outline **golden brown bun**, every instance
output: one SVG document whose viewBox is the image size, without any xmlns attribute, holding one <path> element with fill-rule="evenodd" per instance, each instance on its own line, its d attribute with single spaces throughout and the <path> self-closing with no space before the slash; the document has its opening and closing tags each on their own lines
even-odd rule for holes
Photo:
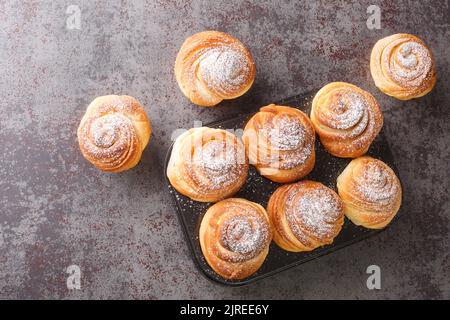
<svg viewBox="0 0 450 320">
<path fill-rule="evenodd" d="M 337 184 L 338 192 L 343 201 L 346 215 L 354 224 L 363 226 L 372 229 L 380 229 L 385 227 L 394 217 L 400 208 L 402 196 L 402 191 L 400 182 L 393 170 L 382 161 L 366 156 L 352 160 L 337 179 Z"/>
<path fill-rule="evenodd" d="M 328 84 L 318 91 L 313 100 L 310 118 L 318 135 L 325 148 L 334 156 L 345 158 L 354 158 L 365 154 L 383 126 L 383 116 L 380 108 L 375 98 L 369 93 L 354 85 L 343 82 L 334 82 Z"/>
<path fill-rule="evenodd" d="M 243 137 L 250 163 L 254 165 L 260 174 L 273 181 L 282 183 L 293 182 L 305 176 L 311 172 L 314 166 L 315 160 L 315 132 L 310 120 L 304 113 L 297 109 L 289 107 L 272 104 L 261 108 L 259 112 L 254 115 L 245 126 Z"/>
<path fill-rule="evenodd" d="M 255 273 L 262 265 L 268 253 L 272 235 L 269 219 L 266 212 L 262 206 L 244 199 L 230 198 L 219 202 L 210 207 L 202 220 L 199 233 L 199 238 L 202 251 L 207 262 L 215 272 L 227 279 L 243 279 Z"/>
<path fill-rule="evenodd" d="M 421 39 L 411 34 L 394 34 L 378 41 L 373 48 L 371 53 L 370 64 L 371 73 L 376 85 L 382 92 L 401 100 L 407 100 L 423 96 L 430 92 L 433 88 L 436 82 L 435 62 L 431 51 Z"/>
<path fill-rule="evenodd" d="M 295 252 L 310 251 L 324 245 L 331 244 L 340 231 L 344 221 L 344 214 L 342 201 L 336 193 L 319 182 L 305 180 L 297 183 L 281 186 L 274 192 L 270 198 L 267 210 L 274 232 L 274 242 L 284 250 Z"/>
<path fill-rule="evenodd" d="M 223 32 L 211 31 L 205 31 L 193 35 L 185 40 L 177 56 L 175 64 L 175 75 L 180 88 L 186 97 L 196 104 L 202 106 L 213 106 L 225 99 L 231 99 L 239 97 L 249 90 L 254 80 L 256 70 L 253 59 L 251 54 L 239 40 Z"/>
<path fill-rule="evenodd" d="M 194 200 L 202 202 L 216 202 L 231 196 L 239 190 L 245 182 L 248 174 L 248 162 L 245 152 L 245 148 L 242 142 L 233 134 L 225 130 L 203 127 L 190 129 L 178 137 L 174 144 L 167 169 L 167 175 L 172 186 L 179 192 L 189 197 Z"/>
<path fill-rule="evenodd" d="M 151 133 L 151 128 L 149 120 L 144 110 L 138 101 L 134 97 L 126 96 L 109 95 L 99 97 L 92 101 L 82 119 L 77 131 L 79 146 L 84 157 L 98 168 L 104 171 L 115 172 L 119 172 L 127 170 L 135 166 L 139 161 L 143 151 L 149 141 Z"/>
</svg>

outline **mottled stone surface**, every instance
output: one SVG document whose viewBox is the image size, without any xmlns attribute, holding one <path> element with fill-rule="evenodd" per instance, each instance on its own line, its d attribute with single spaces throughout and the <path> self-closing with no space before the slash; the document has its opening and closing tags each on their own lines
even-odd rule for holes
<svg viewBox="0 0 450 320">
<path fill-rule="evenodd" d="M 2 146 L 0 163 L 0 298 L 135 298 L 144 299 L 167 298 L 301 298 L 449 298 L 450 243 L 449 239 L 450 105 L 450 26 L 449 1 L 303 1 L 292 3 L 285 1 L 114 1 L 20 1 L 0 1 L 0 139 Z M 352 82 L 373 93 L 385 112 L 385 129 L 397 161 L 404 189 L 403 216 L 386 232 L 335 253 L 245 287 L 229 288 L 209 282 L 197 270 L 192 261 L 164 181 L 163 163 L 173 129 L 191 127 L 196 119 L 205 123 L 249 111 L 248 102 L 264 104 L 318 87 L 335 80 Z M 257 65 L 257 75 L 253 88 L 243 97 L 211 109 L 196 107 L 184 98 L 174 79 L 173 66 L 177 51 L 186 36 L 206 29 L 215 29 L 227 32 L 241 39 L 252 51 Z M 154 134 L 140 164 L 133 170 L 117 175 L 99 172 L 81 157 L 76 140 L 76 127 L 89 102 L 97 96 L 113 93 L 132 95 L 141 101 L 152 120 Z M 378 38 L 398 32 L 414 33 L 424 39 L 434 51 L 438 73 L 437 85 L 432 93 L 418 100 L 402 102 L 378 92 L 369 73 L 369 51 Z M 380 265 L 382 272 L 382 290 L 371 291 L 366 288 L 366 267 L 372 264 Z M 82 273 L 82 290 L 68 291 L 65 268 L 72 264 L 80 265 Z M 381 30 L 368 30 L 366 8 L 373 2 L 382 8 Z M 66 8 L 73 3 L 81 8 L 81 30 L 68 30 Z"/>
</svg>

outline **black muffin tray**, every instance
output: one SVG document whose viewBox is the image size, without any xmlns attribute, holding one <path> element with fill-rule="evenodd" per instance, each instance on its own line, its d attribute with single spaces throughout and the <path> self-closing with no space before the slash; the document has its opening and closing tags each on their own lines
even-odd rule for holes
<svg viewBox="0 0 450 320">
<path fill-rule="evenodd" d="M 310 252 L 294 253 L 283 250 L 272 241 L 266 260 L 258 271 L 246 279 L 240 280 L 226 280 L 212 270 L 207 263 L 202 253 L 198 236 L 201 221 L 203 216 L 212 203 L 202 203 L 194 201 L 177 192 L 170 184 L 167 178 L 166 179 L 169 190 L 173 197 L 179 219 L 194 261 L 205 276 L 209 279 L 228 286 L 237 286 L 244 285 L 275 274 L 287 269 L 294 267 L 365 239 L 378 233 L 383 230 L 372 230 L 356 226 L 346 218 L 342 229 L 332 244 L 316 249 Z M 336 179 L 351 160 L 334 157 L 323 148 L 316 134 L 316 162 L 313 171 L 301 180 L 312 180 L 320 182 L 336 191 Z M 281 184 L 273 182 L 259 175 L 254 167 L 250 166 L 249 174 L 245 185 L 234 197 L 243 198 L 260 204 L 266 208 L 270 196 Z M 382 130 L 370 147 L 367 155 L 381 160 L 388 164 L 398 176 L 398 171 L 395 165 L 393 156 Z M 284 105 L 297 108 L 309 115 L 313 97 L 317 90 L 278 101 L 277 105 Z M 206 125 L 208 127 L 226 129 L 242 129 L 253 114 L 257 112 L 261 106 L 254 105 L 255 112 L 224 121 L 216 122 Z M 168 151 L 165 164 L 165 173 L 172 149 L 173 144 Z"/>
</svg>

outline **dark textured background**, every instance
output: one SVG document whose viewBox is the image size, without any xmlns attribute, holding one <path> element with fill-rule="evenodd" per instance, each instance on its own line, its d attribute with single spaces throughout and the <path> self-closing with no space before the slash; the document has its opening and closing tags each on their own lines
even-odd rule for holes
<svg viewBox="0 0 450 320">
<path fill-rule="evenodd" d="M 450 160 L 449 133 L 450 125 L 449 52 L 450 26 L 448 1 L 305 1 L 292 3 L 285 1 L 133 1 L 6 1 L 0 1 L 0 140 L 2 147 L 0 162 L 0 298 L 409 298 L 450 298 L 449 183 Z M 263 104 L 319 87 L 336 80 L 352 82 L 373 93 L 385 112 L 385 129 L 397 161 L 404 189 L 403 216 L 380 235 L 294 269 L 245 287 L 227 288 L 208 282 L 196 269 L 191 259 L 169 195 L 164 187 L 163 162 L 173 129 L 192 127 L 194 120 L 208 122 L 248 111 L 247 102 Z M 230 33 L 244 42 L 255 56 L 257 77 L 251 90 L 242 98 L 224 103 L 213 109 L 197 107 L 188 102 L 178 89 L 172 70 L 177 51 L 186 36 L 207 29 L 216 29 Z M 101 173 L 83 159 L 76 142 L 76 128 L 89 102 L 97 96 L 113 93 L 133 95 L 142 102 L 153 123 L 154 134 L 140 164 L 133 170 L 118 175 Z M 424 39 L 432 49 L 436 59 L 438 80 L 433 93 L 415 101 L 401 102 L 380 93 L 374 85 L 369 72 L 369 52 L 377 39 L 398 32 L 414 33 Z M 382 273 L 382 290 L 372 292 L 366 288 L 366 267 L 372 264 L 380 265 Z M 66 267 L 72 264 L 80 265 L 82 272 L 82 290 L 70 291 L 66 288 Z M 81 30 L 66 30 L 66 7 L 76 3 L 81 9 Z M 382 8 L 382 29 L 368 30 L 366 7 L 376 3 Z"/>
</svg>

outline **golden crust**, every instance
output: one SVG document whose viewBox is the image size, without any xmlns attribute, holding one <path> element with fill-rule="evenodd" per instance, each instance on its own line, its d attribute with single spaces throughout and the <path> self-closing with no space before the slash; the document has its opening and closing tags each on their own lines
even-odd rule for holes
<svg viewBox="0 0 450 320">
<path fill-rule="evenodd" d="M 216 273 L 227 279 L 243 279 L 248 277 L 257 271 L 263 263 L 268 253 L 270 244 L 272 237 L 272 231 L 269 219 L 265 210 L 262 206 L 244 199 L 231 198 L 218 202 L 209 208 L 202 220 L 199 232 L 199 239 L 202 251 L 207 262 Z"/>
<path fill-rule="evenodd" d="M 393 170 L 382 161 L 366 156 L 352 160 L 337 179 L 337 184 L 338 192 L 343 201 L 346 215 L 351 221 L 357 225 L 372 229 L 380 229 L 385 227 L 394 217 L 400 208 L 402 196 L 402 191 L 400 182 Z"/>
<path fill-rule="evenodd" d="M 345 158 L 354 158 L 365 154 L 373 141 L 380 131 L 383 125 L 383 117 L 382 112 L 375 98 L 369 93 L 354 85 L 343 82 L 334 82 L 328 84 L 318 91 L 313 100 L 310 118 L 317 133 L 324 147 L 334 156 Z"/>
<path fill-rule="evenodd" d="M 189 197 L 194 200 L 202 202 L 216 202 L 231 196 L 237 192 L 245 182 L 248 174 L 248 162 L 245 152 L 245 148 L 242 142 L 233 134 L 225 130 L 203 127 L 190 129 L 178 137 L 174 144 L 167 169 L 167 176 L 172 186 L 179 192 Z"/>
<path fill-rule="evenodd" d="M 84 157 L 100 170 L 111 172 L 121 172 L 129 169 L 135 166 L 139 161 L 143 151 L 149 141 L 151 133 L 151 129 L 150 122 L 144 110 L 138 101 L 134 97 L 126 96 L 109 95 L 99 97 L 92 101 L 81 121 L 77 131 L 77 135 L 80 149 Z"/>
<path fill-rule="evenodd" d="M 318 182 L 305 180 L 300 182 L 279 187 L 272 195 L 269 200 L 267 211 L 273 227 L 274 235 L 274 242 L 284 250 L 295 252 L 310 251 L 324 245 L 331 244 L 340 231 L 344 221 L 344 216 L 343 205 L 338 195 L 332 190 Z"/>
<path fill-rule="evenodd" d="M 314 167 L 315 161 L 315 132 L 310 120 L 303 112 L 295 108 L 271 104 L 264 107 L 249 120 L 245 127 L 243 135 L 243 140 L 246 147 L 246 152 L 249 158 L 250 163 L 254 165 L 260 174 L 275 182 L 284 183 L 296 181 L 310 173 Z"/>
<path fill-rule="evenodd" d="M 225 99 L 231 99 L 239 97 L 249 90 L 254 80 L 256 70 L 253 59 L 251 54 L 239 40 L 225 33 L 216 31 L 205 31 L 193 35 L 185 40 L 177 56 L 174 70 L 178 84 L 184 95 L 194 103 L 201 106 L 213 106 Z"/>
<path fill-rule="evenodd" d="M 432 90 L 436 82 L 436 75 L 435 64 L 432 52 L 420 38 L 410 34 L 394 34 L 378 41 L 372 49 L 370 61 L 370 67 L 371 73 L 377 87 L 384 93 L 401 100 L 407 100 L 424 96 Z"/>
</svg>

